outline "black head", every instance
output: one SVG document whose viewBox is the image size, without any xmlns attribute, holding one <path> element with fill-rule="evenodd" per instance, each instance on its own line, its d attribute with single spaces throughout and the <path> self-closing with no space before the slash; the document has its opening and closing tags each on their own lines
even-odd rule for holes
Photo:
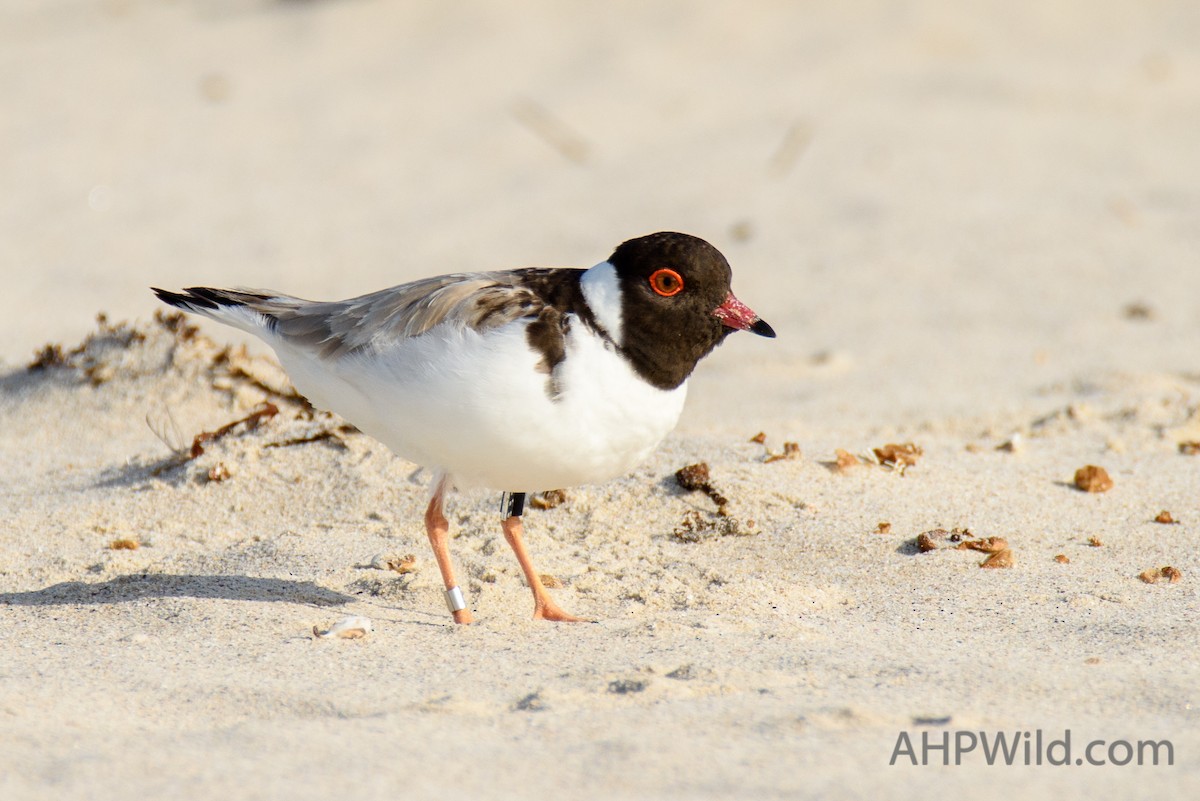
<svg viewBox="0 0 1200 801">
<path fill-rule="evenodd" d="M 622 293 L 622 347 L 641 376 L 662 389 L 674 389 L 689 376 L 698 362 L 735 330 L 748 330 L 761 335 L 774 337 L 774 331 L 731 293 L 731 269 L 725 257 L 707 241 L 683 233 L 661 232 L 627 241 L 618 246 L 608 261 L 614 266 Z"/>
</svg>

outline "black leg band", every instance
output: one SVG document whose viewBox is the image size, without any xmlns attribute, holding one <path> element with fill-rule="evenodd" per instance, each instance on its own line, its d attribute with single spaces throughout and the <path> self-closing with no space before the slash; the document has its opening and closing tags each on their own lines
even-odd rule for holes
<svg viewBox="0 0 1200 801">
<path fill-rule="evenodd" d="M 501 506 L 501 510 L 504 515 L 505 519 L 512 517 L 518 517 L 523 514 L 526 497 L 526 493 L 522 492 L 506 492 L 502 494 Z"/>
</svg>

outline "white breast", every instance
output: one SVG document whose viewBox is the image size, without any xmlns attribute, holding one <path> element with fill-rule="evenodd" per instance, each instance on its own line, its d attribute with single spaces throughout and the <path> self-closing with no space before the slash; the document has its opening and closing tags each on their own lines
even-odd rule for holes
<svg viewBox="0 0 1200 801">
<path fill-rule="evenodd" d="M 686 384 L 669 391 L 659 390 L 638 377 L 622 356 L 611 349 L 576 319 L 566 340 L 566 357 L 554 374 L 560 394 L 553 401 L 547 391 L 548 374 L 538 370 L 539 356 L 527 344 L 524 320 L 482 333 L 445 324 L 393 346 L 383 353 L 344 357 L 335 363 L 314 364 L 312 355 L 277 346 L 279 357 L 299 390 L 319 407 L 334 411 L 403 457 L 427 467 L 447 470 L 459 486 L 479 486 L 508 491 L 536 491 L 605 481 L 622 474 L 647 457 L 677 422 L 686 396 Z"/>
</svg>

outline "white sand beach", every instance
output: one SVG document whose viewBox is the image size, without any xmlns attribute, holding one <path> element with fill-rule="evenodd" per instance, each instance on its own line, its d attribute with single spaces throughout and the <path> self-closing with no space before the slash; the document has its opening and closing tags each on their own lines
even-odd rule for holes
<svg viewBox="0 0 1200 801">
<path fill-rule="evenodd" d="M 1200 793 L 1200 151 L 1200 7 L 1188 2 L 940 3 L 403 3 L 378 0 L 47 0 L 0 7 L 0 518 L 0 796 L 4 799 L 650 798 L 1190 798 Z M 568 489 L 565 504 L 526 515 L 527 544 L 562 606 L 596 624 L 532 622 L 528 590 L 501 534 L 497 496 L 467 491 L 450 499 L 451 547 L 477 622 L 453 626 L 421 521 L 430 476 L 330 415 L 306 413 L 267 349 L 215 324 L 166 316 L 148 286 L 253 286 L 311 298 L 344 298 L 440 272 L 599 263 L 619 241 L 659 229 L 707 238 L 730 258 L 737 295 L 775 326 L 777 340 L 735 335 L 698 367 L 681 424 L 649 461 L 612 484 Z M 728 502 L 736 533 L 704 494 L 680 489 L 674 471 L 701 461 Z M 953 752 L 1002 733 L 1020 743 L 1013 766 L 987 764 L 983 745 Z M 1070 739 L 1069 765 L 1023 764 L 1042 741 Z M 357 639 L 315 636 L 349 615 L 369 618 L 372 630 Z M 1112 488 L 1086 493 L 1073 479 L 1086 464 L 1104 468 Z M 909 443 L 912 464 L 880 464 L 873 449 Z M 950 744 L 914 767 L 902 745 Z M 1159 764 L 1137 765 L 1140 741 L 1158 743 Z M 192 444 L 273 404 L 271 413 Z"/>
</svg>

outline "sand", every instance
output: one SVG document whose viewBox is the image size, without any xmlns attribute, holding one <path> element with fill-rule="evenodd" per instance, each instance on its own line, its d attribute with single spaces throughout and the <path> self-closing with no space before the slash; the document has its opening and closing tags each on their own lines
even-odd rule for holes
<svg viewBox="0 0 1200 801">
<path fill-rule="evenodd" d="M 6 288 L 0 300 L 0 798 L 71 798 L 929 798 L 1194 797 L 1200 790 L 1200 494 L 1200 367 L 1200 150 L 1200 13 L 1191 3 L 1032 3 L 578 4 L 64 0 L 0 8 L 0 257 Z M 562 582 L 554 597 L 595 624 L 551 625 L 528 620 L 532 601 L 500 533 L 497 497 L 474 491 L 451 499 L 452 549 L 478 622 L 451 626 L 420 519 L 429 476 L 333 417 L 305 412 L 267 352 L 227 329 L 160 318 L 147 286 L 251 285 L 317 298 L 344 297 L 442 271 L 599 262 L 619 240 L 662 228 L 705 236 L 730 257 L 738 294 L 778 330 L 774 342 L 738 334 L 699 367 L 681 424 L 649 462 L 609 485 L 569 489 L 566 503 L 525 518 L 534 563 Z M 1042 731 L 1044 742 L 1071 737 L 1071 759 L 1135 756 L 1130 765 L 987 765 L 981 746 L 955 757 L 953 743 Z M 724 536 L 712 500 L 677 486 L 675 470 L 703 460 L 738 526 Z M 988 570 L 954 539 L 1004 538 L 1012 566 Z M 876 463 L 873 448 L 913 442 L 922 452 L 903 470 Z M 1135 766 L 1138 740 L 1170 741 L 1174 764 Z M 209 442 L 191 459 L 193 440 L 265 407 L 279 411 Z M 365 638 L 315 637 L 351 614 L 371 619 Z M 1101 494 L 1074 488 L 1082 466 L 1103 466 L 1114 486 Z M 950 743 L 917 767 L 903 746 Z M 416 572 L 396 573 L 385 563 L 412 554 Z M 916 549 L 918 534 L 940 530 L 929 553 Z M 767 461 L 792 441 L 799 457 Z"/>
</svg>

